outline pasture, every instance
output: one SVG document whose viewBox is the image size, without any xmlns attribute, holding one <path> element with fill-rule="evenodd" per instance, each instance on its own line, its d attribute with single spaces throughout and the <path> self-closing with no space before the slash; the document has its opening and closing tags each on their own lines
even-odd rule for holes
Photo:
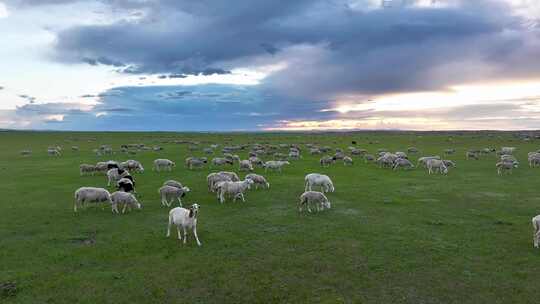
<svg viewBox="0 0 540 304">
<path fill-rule="evenodd" d="M 7 303 L 534 303 L 540 295 L 540 250 L 533 249 L 531 218 L 540 213 L 539 180 L 540 168 L 528 168 L 527 152 L 540 149 L 539 140 L 526 142 L 506 133 L 453 133 L 371 132 L 326 134 L 308 133 L 233 133 L 229 134 L 183 133 L 81 133 L 59 132 L 0 132 L 0 302 Z M 257 168 L 255 172 L 264 175 L 271 184 L 270 190 L 248 190 L 245 202 L 219 204 L 214 194 L 207 191 L 206 176 L 212 171 L 229 170 L 239 173 L 237 166 L 189 171 L 183 166 L 184 159 L 190 155 L 204 156 L 202 151 L 189 152 L 187 144 L 174 144 L 174 140 L 199 141 L 201 148 L 216 143 L 221 145 L 210 158 L 221 155 L 221 148 L 228 144 L 272 143 L 302 144 L 302 159 L 293 161 L 280 173 Z M 79 177 L 79 164 L 110 160 L 140 160 L 147 171 L 134 175 L 143 208 L 124 215 L 112 215 L 110 208 L 89 207 L 75 214 L 73 210 L 73 192 L 81 186 L 107 187 L 105 175 Z M 383 169 L 354 156 L 354 166 L 347 167 L 340 162 L 323 169 L 318 162 L 320 156 L 310 156 L 303 144 L 313 143 L 346 149 L 353 141 L 374 155 L 379 147 L 398 152 L 415 145 L 421 152 L 408 155 L 414 163 L 422 155 L 441 155 L 444 148 L 456 148 L 456 154 L 446 157 L 458 163 L 447 175 L 430 175 L 422 167 L 408 171 Z M 186 246 L 174 237 L 165 238 L 168 208 L 161 206 L 157 190 L 167 179 L 177 179 L 192 190 L 183 200 L 185 204 L 196 202 L 200 204 L 198 232 L 203 246 L 197 247 L 191 235 Z M 319 213 L 298 213 L 296 206 L 304 188 L 304 175 L 314 172 L 323 173 L 332 177 L 336 191 L 328 194 L 333 208 Z M 495 166 L 498 158 L 494 154 L 483 156 L 478 160 L 465 160 L 466 149 L 515 145 L 520 166 L 510 175 L 498 176 Z M 117 152 L 121 144 L 144 143 L 149 146 L 160 145 L 165 150 L 97 157 L 91 150 L 102 144 L 110 144 Z M 150 169 L 155 158 L 168 158 L 178 163 L 174 171 L 157 173 Z M 65 148 L 62 157 L 47 156 L 47 147 L 58 144 Z M 32 156 L 24 157 L 18 153 L 24 149 L 32 149 Z M 247 149 L 237 152 L 243 160 L 247 158 Z M 72 145 L 80 146 L 80 152 L 69 151 Z"/>
</svg>

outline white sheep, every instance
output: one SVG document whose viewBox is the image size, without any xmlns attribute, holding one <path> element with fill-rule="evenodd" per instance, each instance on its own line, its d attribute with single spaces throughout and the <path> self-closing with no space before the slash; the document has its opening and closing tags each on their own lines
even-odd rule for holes
<svg viewBox="0 0 540 304">
<path fill-rule="evenodd" d="M 176 188 L 181 188 L 184 186 L 181 183 L 175 180 L 168 180 L 164 182 L 163 185 L 164 186 L 168 185 L 169 186 L 178 187 Z"/>
<path fill-rule="evenodd" d="M 507 173 L 512 174 L 512 169 L 514 168 L 518 168 L 518 164 L 517 162 L 507 161 L 502 161 L 497 163 L 496 162 L 497 171 L 498 175 L 501 175 L 503 173 L 503 169 L 505 172 L 509 172 Z"/>
<path fill-rule="evenodd" d="M 107 186 L 110 186 L 115 183 L 122 178 L 129 175 L 129 172 L 126 170 L 121 169 L 117 168 L 113 168 L 109 170 L 108 170 L 106 176 L 107 174 L 108 181 Z"/>
<path fill-rule="evenodd" d="M 184 187 L 179 188 L 172 186 L 167 185 L 163 186 L 158 189 L 158 193 L 160 194 L 161 200 L 162 205 L 165 206 L 170 207 L 172 203 L 175 199 L 178 200 L 180 206 L 182 206 L 181 198 L 185 196 L 190 190 L 189 188 L 184 186 Z"/>
<path fill-rule="evenodd" d="M 334 192 L 335 190 L 334 186 L 331 180 L 327 175 L 316 173 L 310 173 L 305 176 L 305 191 L 311 191 L 313 186 L 320 186 L 322 191 L 325 192 Z"/>
<path fill-rule="evenodd" d="M 347 156 L 346 155 L 343 159 L 344 165 L 353 165 L 353 159 L 351 157 Z"/>
<path fill-rule="evenodd" d="M 192 206 L 187 209 L 181 207 L 177 207 L 170 210 L 169 215 L 168 227 L 166 237 L 170 237 L 170 231 L 173 224 L 177 227 L 178 237 L 179 240 L 183 240 L 184 245 L 187 241 L 187 229 L 191 229 L 196 240 L 198 246 L 202 245 L 198 238 L 197 231 L 197 217 L 200 206 L 196 202 Z M 184 237 L 182 239 L 182 234 L 181 230 L 183 230 Z"/>
<path fill-rule="evenodd" d="M 233 201 L 234 203 L 239 196 L 245 203 L 244 192 L 250 188 L 254 181 L 250 179 L 245 179 L 244 181 L 240 181 L 236 182 L 230 181 L 218 182 L 216 186 L 218 193 L 220 203 L 223 203 L 225 200 L 225 195 L 229 195 L 233 197 Z"/>
<path fill-rule="evenodd" d="M 111 194 L 112 206 L 112 212 L 118 214 L 118 205 L 123 205 L 122 213 L 125 213 L 127 207 L 130 211 L 133 208 L 137 209 L 141 209 L 141 205 L 133 194 L 121 191 L 117 191 Z"/>
<path fill-rule="evenodd" d="M 428 156 L 420 157 L 417 161 L 417 166 L 418 168 L 421 164 L 424 167 L 426 167 L 427 163 L 427 161 L 431 159 L 435 159 L 440 160 L 441 158 L 441 157 L 437 155 L 438 156 Z"/>
<path fill-rule="evenodd" d="M 61 156 L 61 151 L 56 148 L 48 148 L 47 152 L 49 156 Z"/>
<path fill-rule="evenodd" d="M 259 184 L 260 185 L 268 189 L 270 188 L 270 184 L 267 181 L 262 175 L 254 174 L 249 174 L 245 176 L 246 179 L 250 179 L 253 180 L 255 188 L 256 189 L 258 189 Z"/>
<path fill-rule="evenodd" d="M 77 207 L 82 207 L 86 202 L 91 203 L 100 203 L 107 202 L 112 204 L 111 198 L 111 194 L 107 190 L 102 188 L 88 187 L 82 187 L 76 190 L 74 195 L 75 199 L 74 207 L 74 211 L 77 212 Z"/>
<path fill-rule="evenodd" d="M 242 171 L 253 171 L 253 166 L 249 160 L 241 160 L 239 163 L 239 170 Z"/>
<path fill-rule="evenodd" d="M 534 230 L 533 233 L 533 240 L 534 248 L 539 248 L 540 238 L 540 215 L 538 215 L 532 218 L 532 225 Z"/>
<path fill-rule="evenodd" d="M 282 170 L 283 165 L 287 165 L 291 164 L 287 161 L 266 161 L 268 162 L 264 163 L 265 172 L 267 172 L 268 169 L 275 170 L 279 171 L 281 174 Z"/>
<path fill-rule="evenodd" d="M 441 174 L 446 174 L 448 173 L 448 169 L 442 160 L 438 159 L 429 159 L 426 164 L 427 165 L 428 173 L 429 174 L 436 172 L 438 172 Z"/>
<path fill-rule="evenodd" d="M 413 163 L 408 160 L 408 159 L 403 158 L 399 158 L 397 159 L 396 159 L 393 166 L 393 170 L 396 170 L 401 167 L 407 169 L 413 169 L 414 167 Z"/>
<path fill-rule="evenodd" d="M 94 175 L 94 174 L 97 170 L 96 171 L 96 166 L 88 164 L 81 164 L 79 167 L 80 171 L 80 175 L 82 176 L 88 174 Z"/>
<path fill-rule="evenodd" d="M 167 159 L 155 159 L 153 163 L 153 170 L 160 172 L 162 169 L 168 171 L 172 171 L 172 168 L 176 166 L 175 162 L 172 161 Z"/>
<path fill-rule="evenodd" d="M 315 191 L 305 191 L 300 197 L 300 201 L 298 206 L 299 212 L 303 212 L 303 207 L 306 206 L 309 213 L 311 213 L 310 205 L 315 204 L 317 211 L 321 211 L 325 209 L 331 209 L 331 204 L 328 199 L 323 193 Z"/>
<path fill-rule="evenodd" d="M 144 168 L 140 162 L 135 160 L 127 160 L 127 161 L 120 163 L 120 166 L 125 169 L 140 173 L 144 173 Z"/>
</svg>

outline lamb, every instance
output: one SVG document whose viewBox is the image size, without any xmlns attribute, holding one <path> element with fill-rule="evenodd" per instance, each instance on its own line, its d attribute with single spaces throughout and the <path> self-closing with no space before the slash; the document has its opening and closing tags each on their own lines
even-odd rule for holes
<svg viewBox="0 0 540 304">
<path fill-rule="evenodd" d="M 302 212 L 304 206 L 307 206 L 307 210 L 311 213 L 310 205 L 315 203 L 317 211 L 321 211 L 325 209 L 331 209 L 331 204 L 328 199 L 323 193 L 315 191 L 305 191 L 300 197 L 300 201 L 298 207 L 300 212 Z"/>
<path fill-rule="evenodd" d="M 344 164 L 345 166 L 352 165 L 353 165 L 353 159 L 351 157 L 347 156 L 346 155 L 343 159 Z"/>
<path fill-rule="evenodd" d="M 514 168 L 518 168 L 518 163 L 509 161 L 502 161 L 497 163 L 496 162 L 497 171 L 498 175 L 502 175 L 503 171 L 503 170 L 509 173 L 510 174 L 512 174 L 512 169 Z"/>
<path fill-rule="evenodd" d="M 534 248 L 539 248 L 540 238 L 540 215 L 538 215 L 532 218 L 532 225 L 534 230 L 533 233 L 533 240 Z"/>
<path fill-rule="evenodd" d="M 396 170 L 401 167 L 407 169 L 413 169 L 414 167 L 413 163 L 408 160 L 408 159 L 403 158 L 399 158 L 394 162 L 393 169 L 394 170 Z"/>
<path fill-rule="evenodd" d="M 250 161 L 248 160 L 241 160 L 239 163 L 239 170 L 242 171 L 253 171 L 253 167 Z"/>
<path fill-rule="evenodd" d="M 122 178 L 130 174 L 129 173 L 127 170 L 125 170 L 118 168 L 113 168 L 107 171 L 107 175 L 108 181 L 107 186 L 111 186 L 111 183 L 115 183 L 116 182 Z"/>
<path fill-rule="evenodd" d="M 133 194 L 121 191 L 117 191 L 111 194 L 112 206 L 112 212 L 115 213 L 119 213 L 118 209 L 118 205 L 123 205 L 122 213 L 125 213 L 127 207 L 131 211 L 132 208 L 139 209 L 141 209 L 141 205 Z"/>
<path fill-rule="evenodd" d="M 155 159 L 153 163 L 153 170 L 160 172 L 161 170 L 172 171 L 172 168 L 176 166 L 176 165 L 173 161 L 166 159 Z"/>
<path fill-rule="evenodd" d="M 169 213 L 169 219 L 167 232 L 166 237 L 170 237 L 170 232 L 172 225 L 177 226 L 178 238 L 182 241 L 182 237 L 181 228 L 183 231 L 184 236 L 183 239 L 183 243 L 186 244 L 187 240 L 187 234 L 186 229 L 191 229 L 196 240 L 198 246 L 202 245 L 198 238 L 197 231 L 197 219 L 198 211 L 200 207 L 196 202 L 192 206 L 187 209 L 180 207 L 173 208 Z"/>
<path fill-rule="evenodd" d="M 255 189 L 258 189 L 259 184 L 260 185 L 265 188 L 268 189 L 270 188 L 270 184 L 267 181 L 262 175 L 254 174 L 249 174 L 245 176 L 245 179 L 251 179 L 254 183 Z"/>
<path fill-rule="evenodd" d="M 235 202 L 237 197 L 241 198 L 244 203 L 245 201 L 244 194 L 243 194 L 246 190 L 250 189 L 252 184 L 254 184 L 254 181 L 250 179 L 245 179 L 244 181 L 240 181 L 236 182 L 229 181 L 219 182 L 217 185 L 218 194 L 220 203 L 223 203 L 225 200 L 225 195 L 231 195 L 233 198 L 233 202 Z"/>
<path fill-rule="evenodd" d="M 107 190 L 102 188 L 88 187 L 82 187 L 75 191 L 74 195 L 75 199 L 74 207 L 74 211 L 77 212 L 77 207 L 83 207 L 84 203 L 88 202 L 91 203 L 98 203 L 107 202 L 112 204 L 111 198 L 111 194 Z"/>
<path fill-rule="evenodd" d="M 32 151 L 28 149 L 24 149 L 26 150 L 21 150 L 20 153 L 21 156 L 30 156 L 32 153 Z"/>
<path fill-rule="evenodd" d="M 190 190 L 188 187 L 177 188 L 177 187 L 165 185 L 158 189 L 158 193 L 160 194 L 161 200 L 162 205 L 165 206 L 170 207 L 174 199 L 178 200 L 180 206 L 182 206 L 181 198 L 185 196 Z"/>
<path fill-rule="evenodd" d="M 88 164 L 81 164 L 79 167 L 80 171 L 80 175 L 82 176 L 88 174 L 94 175 L 94 174 L 97 170 L 96 166 Z"/>
<path fill-rule="evenodd" d="M 268 161 L 263 165 L 266 173 L 268 169 L 274 170 L 278 170 L 281 174 L 282 171 L 282 167 L 285 165 L 287 165 L 291 164 L 287 161 Z"/>
<path fill-rule="evenodd" d="M 448 173 L 448 169 L 442 160 L 438 159 L 429 159 L 426 164 L 427 165 L 428 173 L 430 174 L 434 172 L 438 172 L 441 174 L 446 174 Z"/>
<path fill-rule="evenodd" d="M 325 192 L 334 192 L 335 190 L 334 186 L 330 178 L 326 175 L 321 174 L 317 173 L 310 173 L 305 176 L 305 191 L 311 191 L 313 186 L 320 186 L 322 191 Z"/>
</svg>

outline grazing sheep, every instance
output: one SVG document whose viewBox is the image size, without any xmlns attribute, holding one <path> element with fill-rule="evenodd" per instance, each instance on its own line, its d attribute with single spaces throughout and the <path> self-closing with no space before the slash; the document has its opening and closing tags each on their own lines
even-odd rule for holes
<svg viewBox="0 0 540 304">
<path fill-rule="evenodd" d="M 80 148 L 77 146 L 72 146 L 71 148 L 72 152 L 79 152 Z"/>
<path fill-rule="evenodd" d="M 375 160 L 375 156 L 370 154 L 366 154 L 364 157 L 364 159 L 365 163 L 370 162 L 376 161 Z"/>
<path fill-rule="evenodd" d="M 335 163 L 336 159 L 335 157 L 329 156 L 323 156 L 319 161 L 322 167 L 327 167 L 334 163 Z"/>
<path fill-rule="evenodd" d="M 445 149 L 444 152 L 445 155 L 451 155 L 455 153 L 455 149 L 451 148 L 449 149 Z"/>
<path fill-rule="evenodd" d="M 433 172 L 438 172 L 441 174 L 446 174 L 448 173 L 448 169 L 442 160 L 438 159 L 429 159 L 428 161 L 427 159 L 426 165 L 428 170 L 428 174 L 435 173 Z"/>
<path fill-rule="evenodd" d="M 155 159 L 153 163 L 153 170 L 160 172 L 161 170 L 172 171 L 172 168 L 176 166 L 176 165 L 173 161 L 166 159 Z"/>
<path fill-rule="evenodd" d="M 436 159 L 440 160 L 441 159 L 440 156 L 426 156 L 424 157 L 420 157 L 417 161 L 417 166 L 418 168 L 421 164 L 424 167 L 426 167 L 427 161 L 431 159 Z"/>
<path fill-rule="evenodd" d="M 478 155 L 479 154 L 475 152 L 477 151 L 467 151 L 466 154 L 466 158 L 467 160 L 472 159 L 477 160 L 479 159 Z"/>
<path fill-rule="evenodd" d="M 232 159 L 222 158 L 213 158 L 211 164 L 214 166 L 219 166 L 227 164 L 231 165 L 233 164 L 233 160 Z"/>
<path fill-rule="evenodd" d="M 235 182 L 231 181 L 226 181 L 217 183 L 217 189 L 220 203 L 223 203 L 225 200 L 225 196 L 228 195 L 233 197 L 233 202 L 236 202 L 237 196 L 241 198 L 244 203 L 245 201 L 244 194 L 243 194 L 246 190 L 250 189 L 252 184 L 254 184 L 254 181 L 246 178 L 242 181 Z"/>
<path fill-rule="evenodd" d="M 111 194 L 111 198 L 112 204 L 111 203 L 113 213 L 119 213 L 118 209 L 118 205 L 123 205 L 122 213 L 126 213 L 125 212 L 128 207 L 130 212 L 132 208 L 139 209 L 141 209 L 141 205 L 133 194 L 126 192 L 121 191 L 117 191 Z"/>
<path fill-rule="evenodd" d="M 268 161 L 262 166 L 265 168 L 265 172 L 267 172 L 268 169 L 272 170 L 276 170 L 280 172 L 281 174 L 282 170 L 282 167 L 285 165 L 289 165 L 291 164 L 287 161 Z"/>
<path fill-rule="evenodd" d="M 116 186 L 117 184 L 117 189 L 124 192 L 135 193 L 135 183 L 132 176 L 130 175 L 128 175 L 124 177 L 117 181 Z"/>
<path fill-rule="evenodd" d="M 268 189 L 270 188 L 270 184 L 267 181 L 262 175 L 254 174 L 253 173 L 245 176 L 245 179 L 251 179 L 254 183 L 255 189 L 258 189 L 259 184 L 260 185 L 265 188 Z"/>
<path fill-rule="evenodd" d="M 100 203 L 107 202 L 112 204 L 110 192 L 105 189 L 101 188 L 89 187 L 81 187 L 75 191 L 74 197 L 75 199 L 74 207 L 74 211 L 77 212 L 77 207 L 83 207 L 84 203 L 88 202 L 89 203 Z"/>
<path fill-rule="evenodd" d="M 393 169 L 394 170 L 396 170 L 400 168 L 411 169 L 415 168 L 414 167 L 413 163 L 407 159 L 403 158 L 399 158 L 394 162 Z"/>
<path fill-rule="evenodd" d="M 303 212 L 303 207 L 306 206 L 309 213 L 311 213 L 310 205 L 315 204 L 317 211 L 321 211 L 325 209 L 331 209 L 331 204 L 328 199 L 323 193 L 315 191 L 305 191 L 300 197 L 300 201 L 298 206 L 299 212 Z"/>
<path fill-rule="evenodd" d="M 290 158 L 288 159 L 293 159 L 297 160 L 301 158 L 300 152 L 297 150 L 294 150 L 290 151 L 288 157 Z"/>
<path fill-rule="evenodd" d="M 409 159 L 408 158 L 408 157 L 406 153 L 404 152 L 396 152 L 393 154 L 397 156 L 397 158 Z"/>
<path fill-rule="evenodd" d="M 540 238 L 540 215 L 538 215 L 532 218 L 533 234 L 533 242 L 534 248 L 539 248 Z"/>
<path fill-rule="evenodd" d="M 185 161 L 186 166 L 191 170 L 195 168 L 202 168 L 207 162 L 207 158 L 203 157 L 202 158 L 192 157 L 188 157 Z"/>
<path fill-rule="evenodd" d="M 353 159 L 350 157 L 349 156 L 345 156 L 343 159 L 343 161 L 345 166 L 349 166 L 353 165 Z"/>
<path fill-rule="evenodd" d="M 56 148 L 48 148 L 47 152 L 49 156 L 61 156 L 61 151 Z"/>
<path fill-rule="evenodd" d="M 408 153 L 415 154 L 419 152 L 419 150 L 415 147 L 409 147 L 407 150 Z"/>
<path fill-rule="evenodd" d="M 515 147 L 502 147 L 500 151 L 502 155 L 512 155 L 513 153 L 516 149 Z"/>
<path fill-rule="evenodd" d="M 183 243 L 186 244 L 187 240 L 187 229 L 191 229 L 196 240 L 198 246 L 202 245 L 198 238 L 197 231 L 197 217 L 200 206 L 196 202 L 192 206 L 187 209 L 181 207 L 177 207 L 170 210 L 169 215 L 168 227 L 166 237 L 170 237 L 170 231 L 173 224 L 177 227 L 178 237 L 179 241 L 183 239 Z M 181 228 L 183 231 L 184 237 L 182 238 Z"/>
<path fill-rule="evenodd" d="M 118 168 L 113 168 L 109 170 L 108 170 L 106 176 L 107 174 L 108 181 L 107 186 L 111 186 L 111 183 L 115 183 L 122 178 L 130 174 L 129 173 L 127 170 L 125 170 Z"/>
<path fill-rule="evenodd" d="M 248 160 L 241 160 L 239 163 L 239 170 L 242 171 L 253 171 L 253 167 L 250 161 Z"/>
<path fill-rule="evenodd" d="M 125 169 L 135 172 L 142 173 L 144 173 L 144 168 L 140 162 L 135 160 L 128 160 L 126 161 L 121 163 L 120 166 Z"/>
<path fill-rule="evenodd" d="M 518 163 L 510 161 L 503 161 L 496 163 L 497 171 L 498 175 L 502 175 L 503 171 L 512 174 L 512 169 L 514 168 L 518 168 Z"/>
<path fill-rule="evenodd" d="M 97 170 L 96 166 L 88 164 L 82 164 L 79 166 L 80 170 L 80 175 L 82 176 L 88 174 L 94 175 L 94 174 Z"/>
<path fill-rule="evenodd" d="M 255 156 L 253 156 L 249 158 L 250 163 L 256 166 L 262 167 L 264 164 L 264 162 L 262 160 Z"/>
<path fill-rule="evenodd" d="M 158 189 L 158 193 L 160 194 L 161 200 L 162 205 L 165 206 L 170 207 L 172 203 L 173 200 L 178 200 L 180 206 L 182 206 L 181 198 L 185 196 L 187 192 L 188 193 L 191 190 L 187 187 L 178 188 L 173 186 L 166 185 L 164 186 L 163 186 Z"/>
<path fill-rule="evenodd" d="M 183 186 L 180 182 L 173 180 L 168 180 L 164 182 L 163 185 L 164 186 L 168 185 L 169 186 L 180 188 L 184 187 Z"/>
<path fill-rule="evenodd" d="M 305 191 L 311 191 L 313 186 L 320 186 L 322 191 L 325 192 L 334 192 L 335 190 L 334 186 L 331 180 L 327 175 L 315 173 L 310 173 L 305 176 Z"/>
<path fill-rule="evenodd" d="M 21 150 L 20 153 L 21 156 L 30 156 L 32 153 L 32 151 L 28 149 L 24 149 L 26 150 Z"/>
</svg>

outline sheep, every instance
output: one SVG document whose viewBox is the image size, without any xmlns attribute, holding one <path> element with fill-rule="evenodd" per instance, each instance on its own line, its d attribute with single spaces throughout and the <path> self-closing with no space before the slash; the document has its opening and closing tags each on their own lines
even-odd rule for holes
<svg viewBox="0 0 540 304">
<path fill-rule="evenodd" d="M 381 167 L 393 167 L 394 161 L 398 158 L 393 158 L 395 157 L 388 155 L 390 154 L 385 154 L 377 159 L 376 161 L 379 165 Z"/>
<path fill-rule="evenodd" d="M 413 163 L 407 159 L 403 158 L 399 158 L 394 162 L 393 169 L 393 170 L 397 170 L 398 168 L 413 169 L 414 167 Z"/>
<path fill-rule="evenodd" d="M 325 192 L 334 192 L 335 190 L 334 186 L 330 178 L 326 175 L 321 174 L 317 173 L 310 173 L 305 176 L 305 191 L 311 191 L 313 186 L 320 186 L 322 191 Z"/>
<path fill-rule="evenodd" d="M 449 149 L 445 149 L 444 152 L 445 155 L 450 155 L 455 153 L 455 149 L 451 148 Z"/>
<path fill-rule="evenodd" d="M 518 163 L 516 162 L 506 161 L 503 161 L 496 163 L 497 171 L 498 175 L 502 175 L 503 171 L 503 170 L 509 173 L 510 174 L 512 174 L 512 169 L 514 168 L 518 168 Z"/>
<path fill-rule="evenodd" d="M 315 155 L 322 154 L 322 151 L 318 148 L 311 148 L 309 151 L 309 152 L 311 155 Z"/>
<path fill-rule="evenodd" d="M 181 188 L 184 186 L 181 183 L 175 180 L 168 180 L 164 182 L 163 185 L 164 186 L 168 185 L 169 186 L 178 187 L 176 188 Z"/>
<path fill-rule="evenodd" d="M 453 167 L 451 168 L 456 168 L 456 163 L 450 160 L 443 160 L 444 165 L 448 168 Z"/>
<path fill-rule="evenodd" d="M 258 189 L 259 184 L 260 185 L 265 188 L 268 189 L 270 188 L 270 184 L 267 181 L 262 175 L 254 174 L 253 173 L 245 176 L 245 179 L 249 179 L 253 180 L 255 188 L 256 189 Z"/>
<path fill-rule="evenodd" d="M 431 159 L 435 159 L 439 160 L 441 159 L 440 156 L 427 156 L 423 157 L 420 157 L 417 161 L 417 166 L 418 168 L 421 164 L 424 167 L 426 167 L 427 161 Z"/>
<path fill-rule="evenodd" d="M 256 166 L 262 167 L 264 164 L 264 162 L 262 160 L 255 156 L 251 156 L 253 157 L 249 157 L 249 161 L 252 162 L 250 163 Z"/>
<path fill-rule="evenodd" d="M 540 238 L 540 215 L 538 215 L 532 218 L 533 234 L 533 244 L 534 248 L 539 248 Z"/>
<path fill-rule="evenodd" d="M 221 171 L 223 172 L 211 173 L 207 176 L 207 179 L 208 191 L 213 192 L 217 191 L 216 190 L 216 185 L 218 182 L 229 181 L 239 181 L 239 179 L 235 172 L 231 172 Z"/>
<path fill-rule="evenodd" d="M 187 157 L 185 161 L 186 167 L 187 167 L 191 170 L 195 168 L 202 168 L 207 162 L 207 158 L 203 157 L 202 158 L 192 157 Z"/>
<path fill-rule="evenodd" d="M 56 148 L 48 148 L 47 152 L 49 156 L 61 156 L 61 151 Z"/>
<path fill-rule="evenodd" d="M 253 171 L 253 167 L 250 161 L 248 160 L 241 160 L 239 163 L 239 170 L 242 171 Z"/>
<path fill-rule="evenodd" d="M 97 203 L 107 202 L 112 204 L 110 192 L 105 189 L 101 188 L 89 187 L 81 187 L 75 191 L 74 197 L 75 199 L 74 208 L 74 212 L 77 212 L 77 207 L 82 207 L 86 202 Z"/>
<path fill-rule="evenodd" d="M 232 159 L 222 158 L 213 158 L 211 164 L 214 166 L 219 166 L 227 164 L 231 165 L 233 164 L 233 160 Z"/>
<path fill-rule="evenodd" d="M 479 154 L 475 152 L 477 151 L 467 151 L 466 154 L 466 159 L 468 160 L 472 158 L 473 159 L 477 160 L 479 159 L 478 155 Z"/>
<path fill-rule="evenodd" d="M 72 146 L 71 148 L 72 152 L 79 152 L 80 148 L 77 146 Z"/>
<path fill-rule="evenodd" d="M 158 189 L 158 193 L 160 194 L 161 200 L 162 205 L 165 206 L 170 207 L 174 199 L 178 200 L 180 206 L 182 206 L 181 198 L 185 196 L 187 192 L 188 193 L 191 190 L 187 187 L 178 188 L 173 186 L 166 185 L 164 186 L 163 186 Z"/>
<path fill-rule="evenodd" d="M 127 207 L 131 211 L 132 208 L 139 209 L 141 209 L 141 205 L 133 194 L 121 191 L 117 191 L 111 194 L 111 198 L 112 204 L 111 203 L 113 213 L 119 213 L 118 209 L 118 205 L 123 205 L 122 213 L 125 213 Z"/>
<path fill-rule="evenodd" d="M 170 237 L 170 232 L 172 225 L 177 226 L 178 238 L 180 240 L 182 240 L 182 235 L 181 230 L 182 228 L 184 236 L 183 239 L 183 243 L 186 244 L 187 240 L 187 234 L 186 229 L 191 229 L 196 240 L 198 246 L 202 245 L 198 237 L 197 232 L 197 217 L 200 206 L 196 203 L 187 209 L 180 207 L 173 208 L 169 213 L 169 217 L 168 226 L 166 237 Z"/>
<path fill-rule="evenodd" d="M 307 210 L 311 213 L 310 204 L 316 204 L 316 210 L 321 211 L 325 209 L 331 209 L 331 204 L 328 199 L 323 193 L 315 191 L 305 191 L 300 197 L 300 201 L 298 205 L 299 212 L 302 212 L 304 206 L 307 206 Z"/>
<path fill-rule="evenodd" d="M 162 169 L 168 171 L 172 171 L 172 168 L 176 166 L 175 162 L 172 161 L 167 159 L 155 159 L 153 163 L 153 170 L 160 172 Z"/>
<path fill-rule="evenodd" d="M 264 163 L 265 173 L 269 169 L 274 170 L 278 170 L 281 174 L 282 170 L 282 167 L 285 165 L 289 165 L 291 164 L 287 161 L 266 161 L 268 162 Z"/>
<path fill-rule="evenodd" d="M 429 159 L 426 164 L 428 170 L 428 174 L 430 174 L 434 172 L 438 172 L 441 174 L 446 174 L 448 173 L 448 169 L 442 160 L 438 159 Z"/>
<path fill-rule="evenodd" d="M 319 161 L 322 167 L 327 167 L 331 164 L 335 163 L 336 159 L 335 157 L 329 156 L 323 156 Z"/>
<path fill-rule="evenodd" d="M 129 173 L 127 170 L 125 170 L 118 168 L 113 168 L 109 170 L 108 170 L 106 176 L 107 174 L 108 181 L 107 186 L 111 186 L 111 183 L 116 182 L 122 178 L 130 174 Z"/>
<path fill-rule="evenodd" d="M 404 152 L 396 152 L 393 154 L 397 156 L 397 158 L 409 159 L 408 158 L 408 157 L 406 153 Z"/>
<path fill-rule="evenodd" d="M 296 160 L 301 158 L 300 152 L 297 150 L 293 150 L 289 152 L 288 158 L 291 159 L 296 159 Z"/>
<path fill-rule="evenodd" d="M 131 159 L 121 163 L 120 166 L 125 169 L 140 173 L 144 173 L 144 168 L 140 162 L 135 160 L 131 160 Z"/>
<path fill-rule="evenodd" d="M 415 147 L 409 147 L 408 149 L 407 147 L 407 152 L 413 154 L 417 153 L 420 151 Z"/>
<path fill-rule="evenodd" d="M 89 174 L 94 175 L 94 174 L 97 170 L 96 166 L 88 164 L 81 164 L 79 167 L 80 171 L 80 175 L 82 176 L 86 174 Z"/>
<path fill-rule="evenodd" d="M 365 163 L 370 162 L 376 161 L 375 160 L 375 156 L 370 154 L 366 154 L 364 157 L 364 159 Z"/>
<path fill-rule="evenodd" d="M 353 165 L 353 159 L 351 157 L 347 156 L 346 155 L 343 159 L 344 164 L 345 166 L 352 165 Z"/>
<path fill-rule="evenodd" d="M 245 201 L 244 194 L 243 194 L 246 190 L 250 189 L 252 184 L 254 184 L 254 181 L 250 179 L 245 179 L 242 181 L 235 182 L 231 181 L 218 182 L 217 187 L 220 203 L 225 202 L 225 195 L 229 195 L 233 197 L 233 202 L 235 202 L 237 197 L 241 198 L 244 203 Z"/>
<path fill-rule="evenodd" d="M 132 176 L 130 175 L 126 175 L 126 176 L 117 181 L 116 185 L 118 190 L 126 192 L 131 192 L 135 193 L 135 183 Z"/>
<path fill-rule="evenodd" d="M 32 151 L 28 149 L 24 149 L 26 150 L 21 150 L 20 153 L 21 156 L 30 156 L 32 153 Z"/>
<path fill-rule="evenodd" d="M 536 152 L 531 152 L 529 153 L 528 154 L 528 158 L 529 166 L 531 167 L 535 167 L 540 164 L 540 153 Z"/>
<path fill-rule="evenodd" d="M 513 153 L 516 149 L 515 147 L 502 147 L 500 151 L 502 153 L 500 154 L 507 155 L 512 155 Z"/>
</svg>

